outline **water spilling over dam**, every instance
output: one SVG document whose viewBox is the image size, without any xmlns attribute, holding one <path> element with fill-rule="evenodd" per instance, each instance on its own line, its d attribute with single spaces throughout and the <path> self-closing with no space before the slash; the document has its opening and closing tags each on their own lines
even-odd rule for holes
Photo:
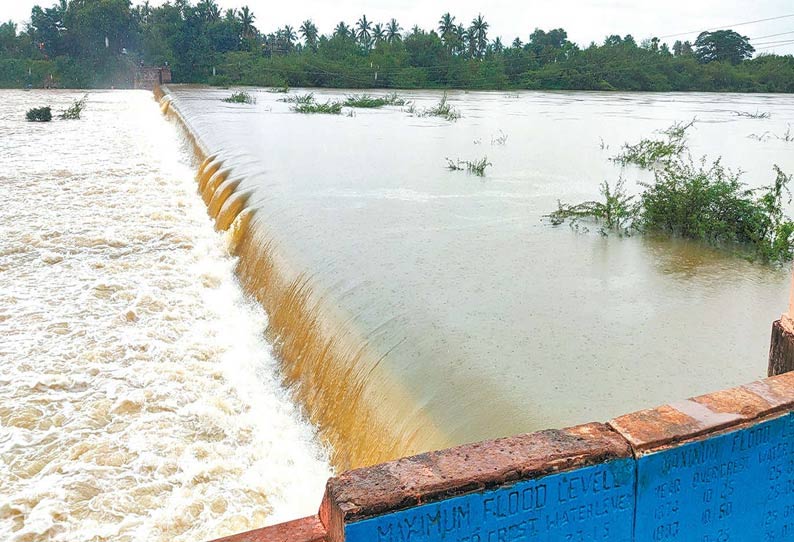
<svg viewBox="0 0 794 542">
<path fill-rule="evenodd" d="M 233 275 L 235 261 L 227 253 L 227 239 L 213 231 L 203 203 L 195 194 L 191 156 L 176 128 L 163 118 L 150 92 L 91 92 L 82 120 L 34 124 L 24 122 L 24 110 L 50 103 L 57 112 L 83 94 L 73 92 L 0 92 L 0 185 L 4 206 L 0 216 L 0 538 L 4 541 L 195 541 L 293 518 L 315 511 L 330 470 L 325 451 L 281 385 L 277 364 L 262 336 L 268 320 L 260 307 L 245 299 Z"/>
<path fill-rule="evenodd" d="M 296 397 L 333 447 L 333 462 L 340 467 L 364 465 L 419 451 L 544 428 L 576 424 L 755 379 L 763 374 L 763 360 L 768 346 L 768 323 L 782 311 L 788 284 L 786 272 L 686 241 L 602 236 L 552 227 L 541 219 L 562 199 L 573 201 L 595 197 L 599 182 L 625 176 L 632 185 L 649 174 L 620 168 L 608 160 L 627 141 L 635 141 L 677 121 L 699 119 L 690 144 L 695 155 L 723 156 L 726 165 L 746 170 L 745 180 L 753 187 L 770 183 L 772 163 L 794 171 L 794 157 L 780 140 L 756 141 L 747 136 L 766 129 L 783 130 L 794 118 L 794 99 L 788 96 L 603 94 L 593 93 L 452 93 L 450 97 L 464 115 L 457 123 L 413 116 L 397 108 L 357 112 L 354 117 L 297 115 L 273 93 L 255 92 L 256 106 L 222 103 L 230 91 L 172 87 L 161 103 L 187 127 L 202 161 L 197 177 L 199 189 L 218 228 L 230 231 L 243 287 L 270 312 L 269 333 Z M 485 155 L 494 165 L 484 179 L 445 170 L 445 158 L 477 159 Z M 770 125 L 740 117 L 734 111 L 771 111 Z M 419 108 L 438 102 L 441 93 L 409 93 Z M 320 99 L 344 97 L 344 93 L 318 92 Z"/>
</svg>

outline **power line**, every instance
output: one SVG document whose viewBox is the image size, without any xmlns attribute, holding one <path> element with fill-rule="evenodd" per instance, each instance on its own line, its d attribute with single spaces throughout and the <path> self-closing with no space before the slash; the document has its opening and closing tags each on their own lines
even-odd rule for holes
<svg viewBox="0 0 794 542">
<path fill-rule="evenodd" d="M 794 34 L 794 31 L 788 31 L 790 32 L 785 32 L 774 34 L 749 38 L 751 40 L 762 39 L 781 36 L 783 35 Z"/>
<path fill-rule="evenodd" d="M 687 35 L 703 32 L 707 32 L 732 27 L 742 26 L 751 24 L 794 17 L 794 14 L 788 14 L 774 17 L 756 20 L 725 25 L 702 30 L 697 30 L 675 34 L 659 36 L 659 39 L 662 39 Z"/>
</svg>

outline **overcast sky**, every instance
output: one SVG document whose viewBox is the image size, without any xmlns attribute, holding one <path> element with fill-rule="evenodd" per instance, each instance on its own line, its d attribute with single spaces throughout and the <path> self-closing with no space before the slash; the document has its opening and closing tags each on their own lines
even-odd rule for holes
<svg viewBox="0 0 794 542">
<path fill-rule="evenodd" d="M 376 2 L 359 0 L 308 0 L 285 2 L 270 0 L 217 0 L 222 8 L 250 5 L 255 15 L 257 29 L 268 32 L 287 23 L 295 27 L 308 18 L 313 19 L 323 33 L 330 33 L 340 19 L 352 24 L 364 13 L 375 22 L 385 22 L 394 16 L 406 30 L 417 24 L 426 29 L 435 27 L 441 14 L 448 11 L 467 24 L 481 11 L 490 25 L 489 37 L 501 36 L 507 44 L 517 35 L 525 42 L 534 28 L 548 29 L 562 27 L 568 31 L 569 39 L 582 45 L 595 41 L 600 43 L 609 34 L 632 34 L 639 41 L 647 37 L 676 35 L 662 40 L 672 43 L 675 39 L 694 40 L 700 30 L 729 26 L 751 38 L 759 52 L 794 53 L 794 0 L 667 0 L 663 2 L 619 0 L 537 0 L 491 0 L 487 2 L 470 0 L 443 1 L 433 0 L 380 0 Z M 55 0 L 0 0 L 0 20 L 13 20 L 22 24 L 28 20 L 33 4 L 52 5 Z M 779 19 L 735 26 L 739 23 L 786 16 Z M 149 4 L 156 5 L 164 2 L 153 0 Z"/>
</svg>

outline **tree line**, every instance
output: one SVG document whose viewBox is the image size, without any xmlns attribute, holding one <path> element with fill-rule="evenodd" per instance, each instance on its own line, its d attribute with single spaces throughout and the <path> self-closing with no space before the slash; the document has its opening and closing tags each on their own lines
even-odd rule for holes
<svg viewBox="0 0 794 542">
<path fill-rule="evenodd" d="M 125 86 L 135 65 L 170 65 L 176 82 L 236 85 L 382 88 L 551 89 L 598 90 L 794 92 L 794 55 L 757 55 L 748 38 L 728 29 L 701 33 L 695 42 L 677 41 L 670 45 L 654 37 L 639 42 L 632 36 L 608 35 L 602 43 L 581 47 L 569 40 L 565 29 L 534 29 L 524 42 L 520 36 L 508 44 L 489 34 L 489 24 L 482 14 L 466 22 L 447 12 L 440 17 L 436 28 L 424 29 L 417 26 L 405 30 L 396 19 L 378 23 L 363 15 L 353 23 L 339 22 L 330 33 L 322 33 L 310 19 L 297 26 L 286 25 L 266 34 L 256 26 L 261 20 L 248 6 L 222 11 L 214 0 L 174 0 L 153 8 L 148 2 L 132 7 L 130 0 L 61 0 L 49 7 L 34 6 L 30 20 L 22 30 L 11 21 L 0 25 L 0 86 L 15 87 L 54 84 L 65 87 Z"/>
</svg>

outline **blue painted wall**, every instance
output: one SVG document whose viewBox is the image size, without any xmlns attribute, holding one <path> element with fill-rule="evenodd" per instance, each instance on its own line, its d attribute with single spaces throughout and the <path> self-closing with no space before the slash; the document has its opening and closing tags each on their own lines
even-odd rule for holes
<svg viewBox="0 0 794 542">
<path fill-rule="evenodd" d="M 434 541 L 457 542 L 568 541 L 572 542 L 597 541 L 631 542 L 634 513 L 635 462 L 631 459 L 623 459 L 560 474 L 556 474 L 488 491 L 465 495 L 346 525 L 345 530 L 346 542 L 425 542 Z"/>
<path fill-rule="evenodd" d="M 699 542 L 771 542 L 794 541 L 794 414 L 790 413 L 781 417 L 701 441 L 641 456 L 638 460 L 624 459 L 522 482 L 492 490 L 469 494 L 345 525 L 346 542 L 502 542 L 525 541 L 550 542 L 657 542 L 676 541 Z"/>
<path fill-rule="evenodd" d="M 665 541 L 727 542 L 731 541 L 774 542 L 794 539 L 794 416 L 789 415 L 699 442 L 688 444 L 641 457 L 638 462 L 638 481 L 636 523 L 636 541 Z"/>
</svg>

